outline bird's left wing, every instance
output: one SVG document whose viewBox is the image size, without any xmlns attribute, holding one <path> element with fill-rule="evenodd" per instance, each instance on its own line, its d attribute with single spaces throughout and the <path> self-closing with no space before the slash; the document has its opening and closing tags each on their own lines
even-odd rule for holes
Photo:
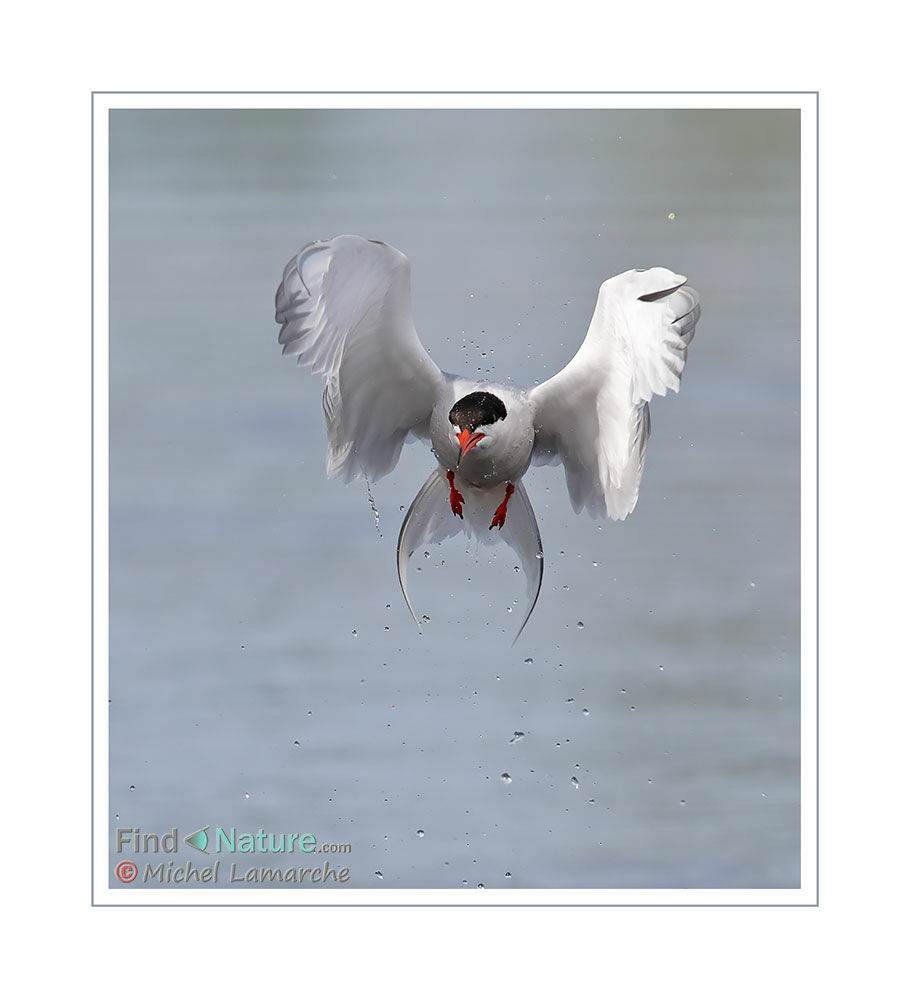
<svg viewBox="0 0 911 999">
<path fill-rule="evenodd" d="M 342 236 L 309 244 L 289 261 L 276 294 L 276 321 L 281 324 L 279 339 L 284 352 L 326 379 L 323 402 L 329 446 L 327 474 L 349 480 L 366 476 L 375 480 L 394 468 L 408 432 L 427 437 L 429 417 L 443 379 L 441 373 L 420 342 L 413 325 L 410 298 L 410 264 L 404 255 L 389 245 L 355 236 Z"/>
<path fill-rule="evenodd" d="M 615 519 L 624 519 L 636 505 L 650 426 L 648 402 L 653 394 L 665 396 L 667 389 L 678 391 L 681 374 L 700 313 L 698 293 L 685 285 L 687 279 L 664 268 L 627 271 L 602 283 L 589 330 L 577 354 L 561 372 L 528 393 L 534 409 L 535 444 L 532 459 L 537 465 L 563 461 L 573 509 L 587 508 L 593 516 L 606 514 Z"/>
</svg>

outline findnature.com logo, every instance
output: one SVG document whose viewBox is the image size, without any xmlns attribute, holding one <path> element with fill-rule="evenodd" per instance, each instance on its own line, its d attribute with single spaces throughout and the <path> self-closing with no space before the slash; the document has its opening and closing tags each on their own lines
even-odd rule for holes
<svg viewBox="0 0 911 999">
<path fill-rule="evenodd" d="M 271 833 L 261 829 L 251 832 L 238 832 L 236 828 L 216 827 L 213 833 L 207 825 L 181 838 L 176 826 L 166 833 L 144 833 L 138 827 L 121 827 L 116 829 L 116 852 L 139 854 L 177 853 L 181 842 L 204 854 L 264 854 L 279 855 L 346 854 L 351 852 L 351 844 L 319 842 L 313 834 L 293 833 Z M 217 884 L 222 873 L 221 860 L 205 866 L 198 866 L 191 861 L 181 864 L 170 860 L 156 863 L 146 862 L 140 872 L 138 865 L 131 861 L 121 861 L 115 868 L 115 875 L 121 883 L 198 884 Z M 350 877 L 349 867 L 334 868 L 327 859 L 321 866 L 256 867 L 231 863 L 225 880 L 228 884 L 287 882 L 302 884 L 346 883 Z"/>
</svg>

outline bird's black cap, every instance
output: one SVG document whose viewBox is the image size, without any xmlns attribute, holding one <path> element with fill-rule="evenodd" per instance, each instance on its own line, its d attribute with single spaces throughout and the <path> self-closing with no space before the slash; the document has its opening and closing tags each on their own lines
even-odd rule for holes
<svg viewBox="0 0 911 999">
<path fill-rule="evenodd" d="M 458 400 L 453 406 L 449 414 L 449 419 L 451 423 L 462 428 L 474 432 L 478 426 L 489 425 L 506 418 L 507 412 L 504 403 L 496 396 L 488 392 L 478 391 L 469 394 Z"/>
</svg>

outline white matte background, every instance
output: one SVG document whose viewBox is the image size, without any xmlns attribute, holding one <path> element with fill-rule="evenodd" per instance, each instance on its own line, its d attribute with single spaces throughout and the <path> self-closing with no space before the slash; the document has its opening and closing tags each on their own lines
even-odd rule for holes
<svg viewBox="0 0 911 999">
<path fill-rule="evenodd" d="M 333 987 L 345 994 L 384 976 L 397 990 L 452 994 L 473 988 L 567 992 L 598 983 L 647 995 L 696 987 L 711 995 L 796 994 L 830 984 L 881 992 L 899 974 L 898 907 L 904 884 L 901 759 L 907 686 L 897 625 L 905 541 L 897 515 L 902 483 L 890 483 L 902 455 L 882 430 L 903 423 L 892 410 L 902 393 L 883 372 L 901 371 L 895 303 L 903 289 L 895 227 L 905 213 L 899 183 L 904 59 L 885 4 L 868 4 L 861 23 L 826 22 L 824 47 L 816 11 L 773 2 L 745 26 L 722 4 L 658 5 L 622 12 L 463 4 L 433 20 L 417 4 L 312 13 L 296 5 L 262 5 L 241 21 L 223 7 L 160 3 L 153 12 L 103 4 L 12 14 L 7 21 L 5 199 L 4 273 L 8 299 L 3 417 L 8 469 L 3 515 L 7 594 L 5 759 L 7 764 L 4 852 L 11 854 L 11 835 L 32 837 L 34 864 L 7 869 L 6 888 L 18 914 L 10 979 L 40 993 L 79 978 L 98 995 L 231 986 L 230 990 Z M 89 92 L 93 89 L 821 89 L 821 172 L 821 589 L 821 905 L 820 909 L 413 910 L 89 910 L 89 657 Z M 58 836 L 66 839 L 65 862 L 57 863 Z"/>
</svg>

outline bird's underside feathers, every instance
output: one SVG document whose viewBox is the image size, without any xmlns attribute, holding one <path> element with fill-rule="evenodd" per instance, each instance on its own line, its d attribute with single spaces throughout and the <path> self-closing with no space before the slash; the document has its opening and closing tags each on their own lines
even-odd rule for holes
<svg viewBox="0 0 911 999">
<path fill-rule="evenodd" d="M 517 483 L 502 530 L 492 531 L 489 526 L 495 509 L 502 498 L 502 491 L 475 489 L 459 480 L 458 485 L 465 497 L 464 521 L 454 516 L 449 502 L 450 486 L 442 469 L 436 466 L 417 494 L 406 514 L 400 532 L 397 549 L 397 561 L 399 580 L 406 603 L 416 623 L 421 627 L 408 595 L 407 570 L 412 553 L 428 544 L 438 543 L 463 531 L 482 544 L 494 544 L 502 540 L 512 549 L 521 561 L 527 584 L 527 606 L 517 633 L 518 638 L 530 617 L 539 595 L 543 579 L 544 559 L 539 529 L 528 495 L 521 481 Z"/>
</svg>

